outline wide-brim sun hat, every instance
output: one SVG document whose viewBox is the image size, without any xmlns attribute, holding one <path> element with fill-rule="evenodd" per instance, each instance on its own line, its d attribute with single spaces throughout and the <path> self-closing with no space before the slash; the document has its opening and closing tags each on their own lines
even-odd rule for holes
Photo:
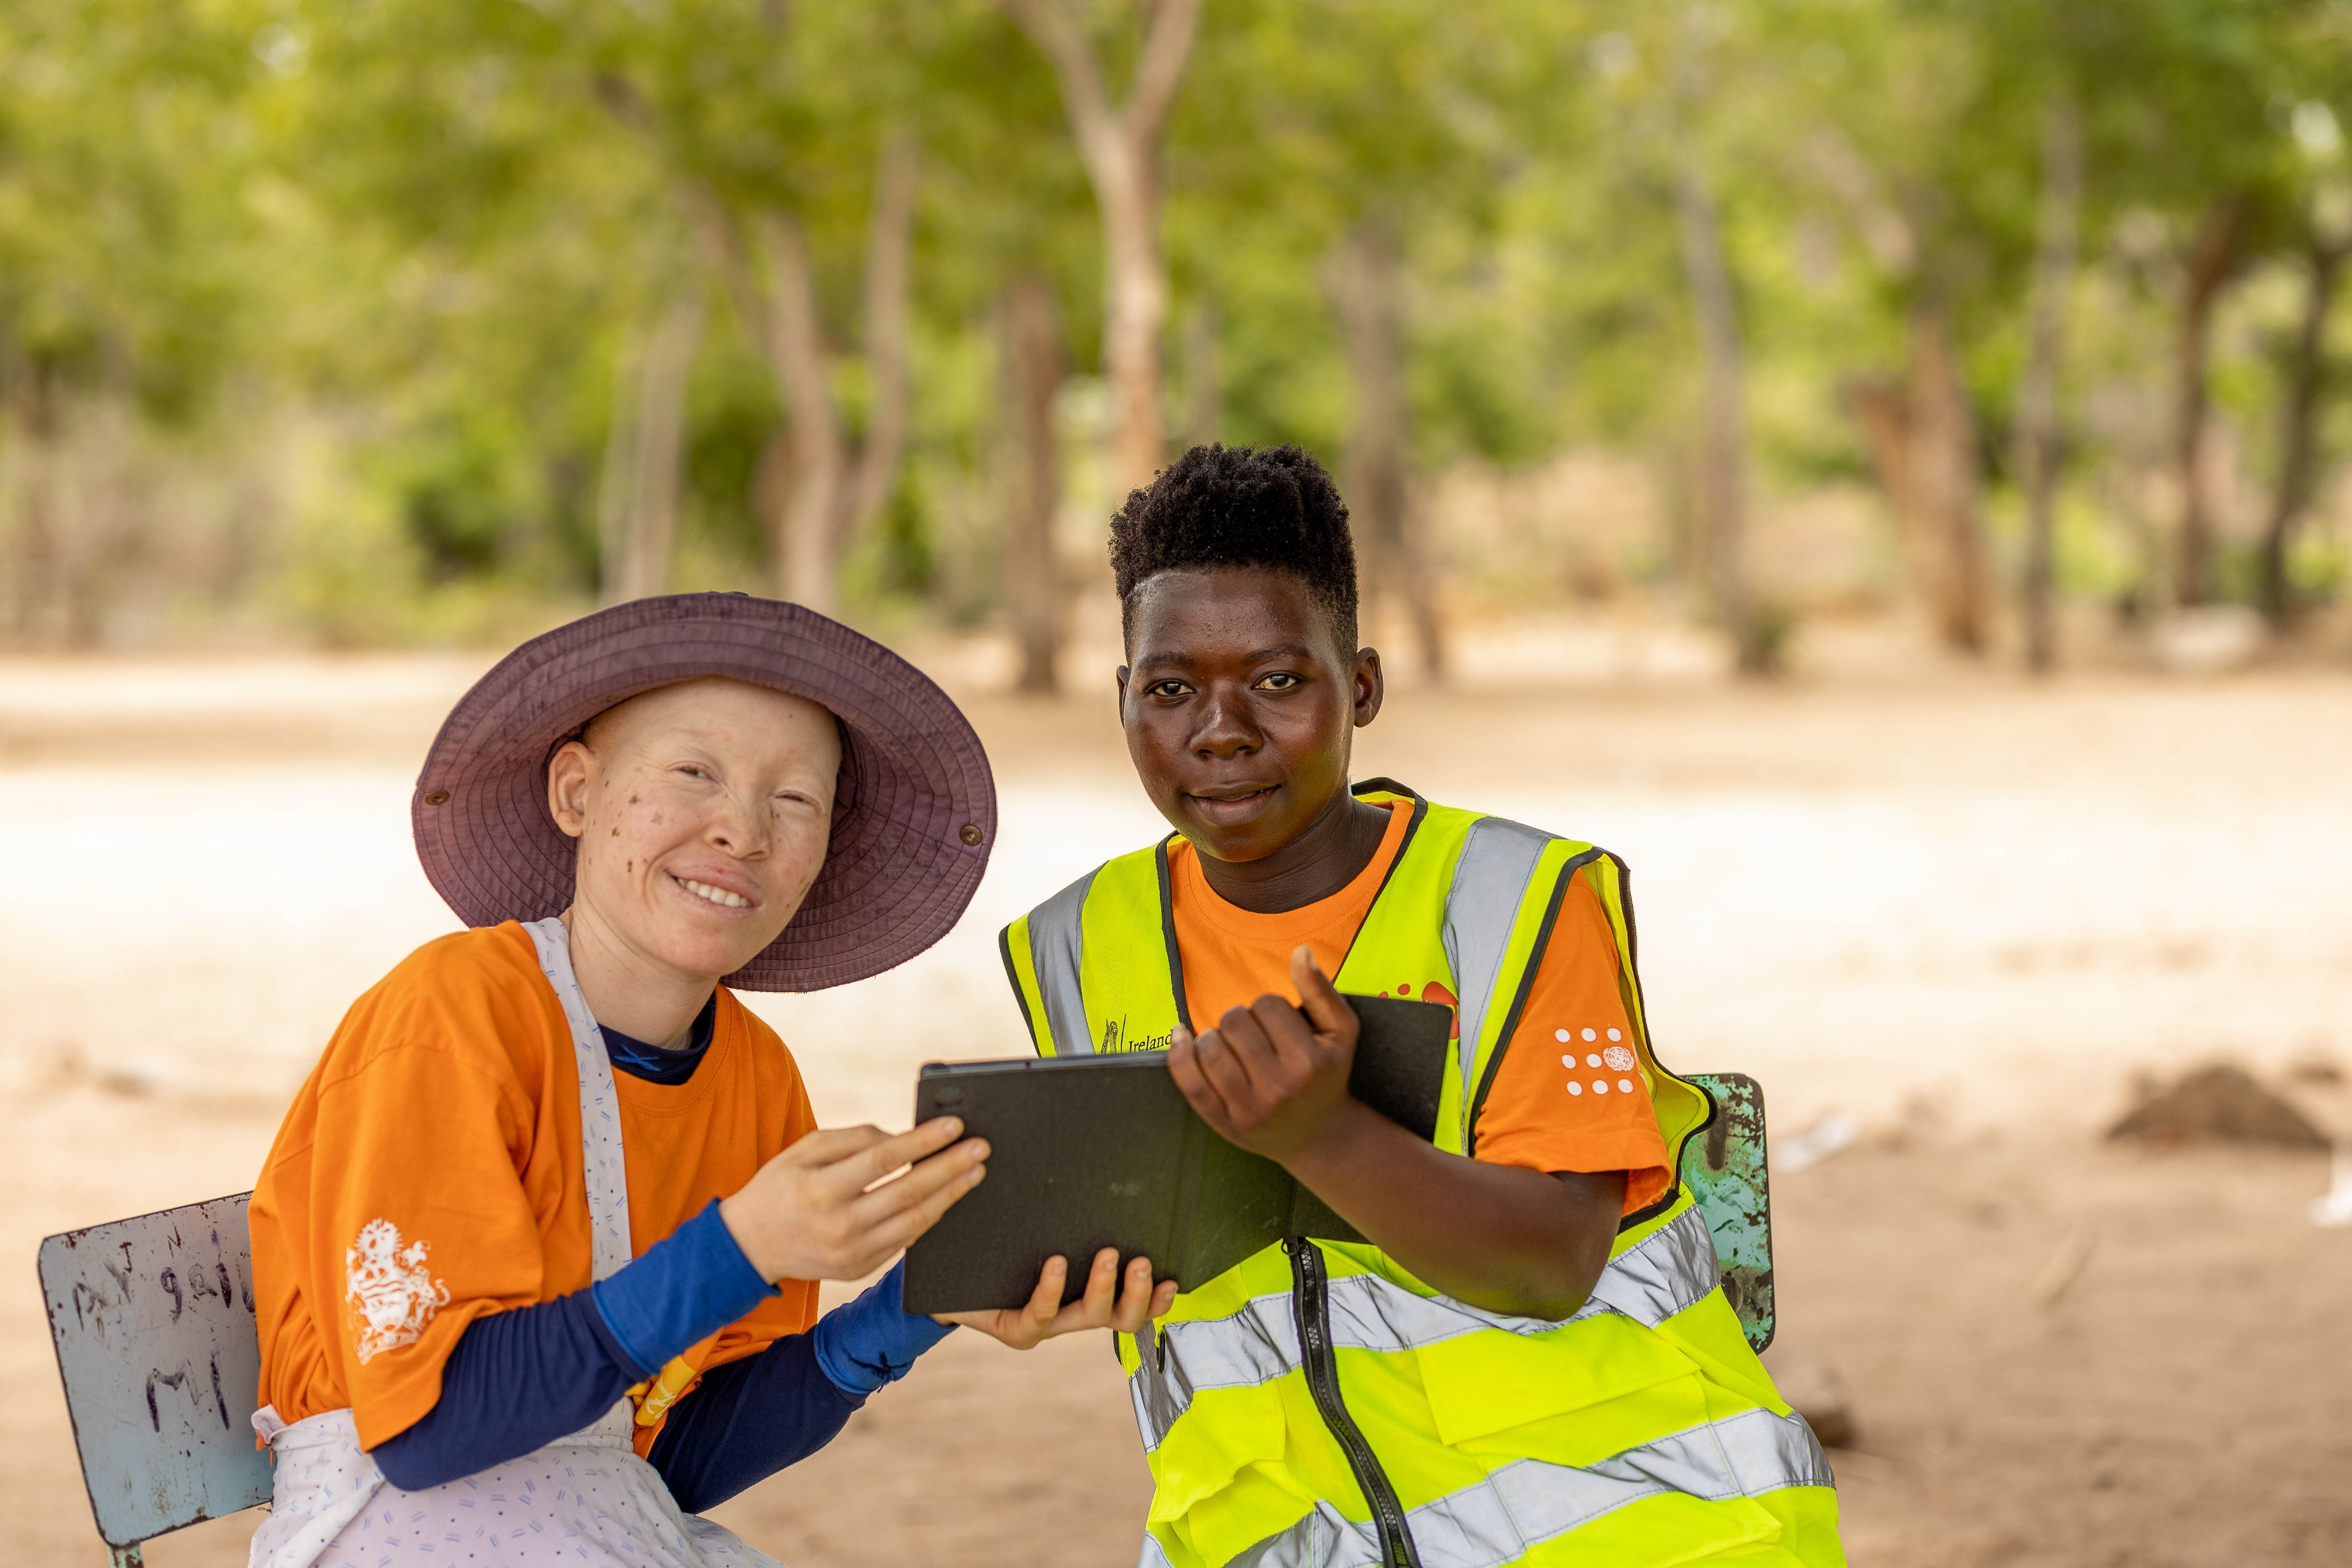
<svg viewBox="0 0 2352 1568">
<path fill-rule="evenodd" d="M 830 844 L 824 867 L 783 933 L 726 982 L 749 990 L 807 992 L 883 973 L 929 947 L 955 925 L 977 888 L 997 834 L 993 781 L 981 741 L 954 702 L 914 665 L 875 641 L 798 604 L 716 591 L 640 599 L 591 614 L 523 643 L 478 681 L 454 707 L 428 752 L 411 802 L 417 853 L 431 884 L 470 927 L 559 915 L 572 902 L 577 843 L 553 822 L 547 800 L 547 768 L 553 752 L 602 712 L 646 691 L 697 678 L 721 676 L 809 699 L 837 716 L 845 740 Z"/>
</svg>

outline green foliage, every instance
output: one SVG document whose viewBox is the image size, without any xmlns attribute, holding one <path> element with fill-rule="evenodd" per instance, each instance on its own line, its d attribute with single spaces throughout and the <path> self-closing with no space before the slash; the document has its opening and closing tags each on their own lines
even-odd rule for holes
<svg viewBox="0 0 2352 1568">
<path fill-rule="evenodd" d="M 883 592 L 918 598 L 929 594 L 938 584 L 939 560 L 931 538 L 931 527 L 914 473 L 910 469 L 904 474 L 885 509 L 878 533 L 879 555 L 878 585 Z"/>
<path fill-rule="evenodd" d="M 1003 416 L 994 358 L 997 301 L 1018 271 L 1050 279 L 1075 376 L 1100 361 L 1101 231 L 1052 73 L 1031 43 L 987 0 L 527 0 L 523 3 L 63 0 L 0 14 L 0 466 L 61 445 L 89 409 L 128 405 L 192 465 L 188 483 L 271 497 L 268 538 L 221 567 L 219 590 L 336 642 L 472 635 L 584 605 L 597 585 L 599 491 L 635 350 L 682 287 L 713 301 L 689 382 L 677 581 L 763 587 L 775 565 L 761 511 L 788 418 L 769 352 L 712 246 L 714 213 L 756 273 L 755 214 L 787 211 L 805 233 L 851 433 L 867 423 L 864 272 L 879 149 L 902 131 L 921 141 L 908 452 L 881 518 L 845 567 L 855 612 L 985 617 L 995 593 Z M 1414 468 L 1535 465 L 1569 447 L 1610 445 L 1679 474 L 1697 407 L 1697 350 L 1674 204 L 1676 149 L 1694 147 L 1715 182 L 1742 333 L 1759 485 L 1780 494 L 1866 476 L 1847 394 L 1903 367 L 1907 312 L 1930 296 L 1949 313 L 1996 492 L 2021 367 L 2045 108 L 2064 94 L 2082 108 L 2088 182 L 2065 392 L 2071 465 L 2059 535 L 2061 582 L 2080 593 L 2120 594 L 2158 555 L 2146 476 L 2159 465 L 2182 261 L 2219 211 L 2242 214 L 2212 390 L 2255 489 L 2273 474 L 2296 256 L 2352 213 L 2352 10 L 2305 0 L 1781 0 L 1629 8 L 1579 0 L 1211 0 L 1162 158 L 1173 324 L 1213 320 L 1223 436 L 1337 453 L 1354 398 L 1325 270 L 1350 230 L 1380 224 L 1401 241 Z M 0 636 L 29 635 L 33 549 L 19 501 L 0 497 Z M 1086 383 L 1073 383 L 1066 493 L 1103 506 Z M 2308 591 L 2336 591 L 2344 546 L 2315 537 L 2293 559 Z M 1088 10 L 1113 82 L 1128 80 L 1126 12 L 1099 2 Z M 2352 439 L 2333 401 L 2319 425 L 2327 455 Z"/>
</svg>

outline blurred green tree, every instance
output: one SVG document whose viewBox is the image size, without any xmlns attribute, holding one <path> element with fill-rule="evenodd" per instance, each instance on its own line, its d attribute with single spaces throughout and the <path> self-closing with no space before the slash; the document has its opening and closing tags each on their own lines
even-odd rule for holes
<svg viewBox="0 0 2352 1568">
<path fill-rule="evenodd" d="M 1087 0 L 687 0 L 452 7 L 414 0 L 302 10 L 276 0 L 89 0 L 0 16 L 0 637 L 92 642 L 168 602 L 219 601 L 266 580 L 332 635 L 480 635 L 663 586 L 750 581 L 861 615 L 1009 616 L 1026 687 L 1049 687 L 1100 511 L 1182 439 L 1297 440 L 1333 456 L 1360 519 L 1370 600 L 1400 609 L 1432 674 L 1446 664 L 1429 497 L 1458 464 L 1512 469 L 1591 444 L 1649 462 L 1677 524 L 1664 559 L 1757 668 L 1787 627 L 1772 517 L 1790 492 L 1874 474 L 1912 589 L 1949 645 L 1975 650 L 2006 631 L 2001 585 L 2017 582 L 2029 664 L 2055 659 L 2055 601 L 2095 585 L 2145 607 L 2245 594 L 2284 632 L 2322 580 L 2304 538 L 2338 453 L 2333 312 L 2352 228 L 2344 18 L 2323 0 L 1783 0 L 1655 8 L 1414 0 L 1165 0 L 1126 10 Z M 1567 562 L 1528 560 L 1523 584 L 1565 584 Z"/>
<path fill-rule="evenodd" d="M 5 512 L 0 512 L 0 637 L 86 646 L 100 637 L 113 577 L 152 541 L 140 521 L 156 499 L 140 467 L 140 429 L 187 429 L 199 421 L 252 345 L 257 299 L 243 277 L 256 259 L 239 188 L 252 163 L 241 99 L 247 76 L 263 68 L 244 47 L 252 16 L 236 7 L 199 14 L 119 0 L 10 9 L 0 16 L 0 410 Z"/>
</svg>

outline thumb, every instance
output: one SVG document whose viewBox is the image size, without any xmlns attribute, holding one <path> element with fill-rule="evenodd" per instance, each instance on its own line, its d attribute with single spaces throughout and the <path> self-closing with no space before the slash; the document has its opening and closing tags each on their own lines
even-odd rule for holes
<svg viewBox="0 0 2352 1568">
<path fill-rule="evenodd" d="M 1309 946 L 1302 943 L 1293 951 L 1290 974 L 1300 997 L 1300 1009 L 1318 1035 L 1353 1040 L 1357 1020 L 1353 1011 L 1321 971 Z"/>
</svg>

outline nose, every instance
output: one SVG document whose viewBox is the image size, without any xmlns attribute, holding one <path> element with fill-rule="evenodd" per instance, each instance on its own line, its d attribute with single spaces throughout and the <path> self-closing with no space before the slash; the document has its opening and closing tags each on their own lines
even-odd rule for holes
<svg viewBox="0 0 2352 1568">
<path fill-rule="evenodd" d="M 704 832 L 707 843 L 739 859 L 755 853 L 763 841 L 764 801 L 749 799 L 738 790 L 729 789 L 714 808 Z"/>
<path fill-rule="evenodd" d="M 1263 737 L 1242 694 L 1233 689 L 1212 687 L 1191 747 L 1201 758 L 1226 760 L 1249 755 L 1263 747 Z"/>
</svg>

